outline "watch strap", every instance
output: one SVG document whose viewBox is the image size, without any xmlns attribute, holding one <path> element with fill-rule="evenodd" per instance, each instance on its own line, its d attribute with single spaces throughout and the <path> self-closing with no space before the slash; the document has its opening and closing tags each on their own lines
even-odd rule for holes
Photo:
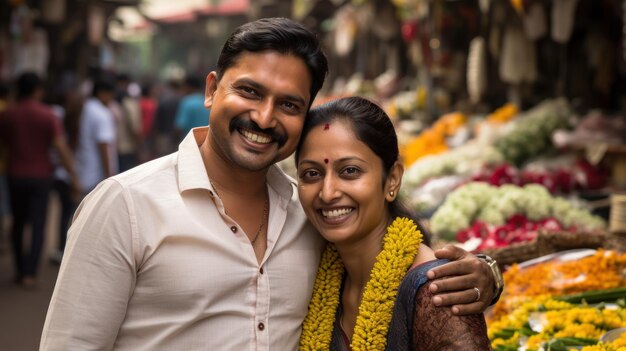
<svg viewBox="0 0 626 351">
<path fill-rule="evenodd" d="M 476 254 L 475 256 L 480 259 L 486 262 L 490 266 L 491 270 L 494 280 L 495 284 L 494 289 L 495 295 L 490 304 L 490 305 L 494 305 L 499 299 L 503 291 L 504 287 L 504 281 L 501 276 L 496 276 L 499 271 L 499 266 L 497 271 L 493 268 L 494 264 L 497 268 L 497 263 L 495 259 L 485 254 Z M 500 284 L 497 283 L 500 282 Z"/>
</svg>

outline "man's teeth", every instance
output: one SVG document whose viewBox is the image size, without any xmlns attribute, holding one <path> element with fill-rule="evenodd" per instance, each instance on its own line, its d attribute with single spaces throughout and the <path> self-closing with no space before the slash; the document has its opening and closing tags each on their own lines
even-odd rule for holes
<svg viewBox="0 0 626 351">
<path fill-rule="evenodd" d="M 244 130 L 241 130 L 242 134 L 248 139 L 254 142 L 262 144 L 266 144 L 271 142 L 271 138 L 266 136 L 261 135 Z"/>
<path fill-rule="evenodd" d="M 353 209 L 349 208 L 343 208 L 345 209 L 326 210 L 322 210 L 322 213 L 324 217 L 330 218 L 339 217 L 347 214 L 351 212 L 352 212 Z"/>
</svg>

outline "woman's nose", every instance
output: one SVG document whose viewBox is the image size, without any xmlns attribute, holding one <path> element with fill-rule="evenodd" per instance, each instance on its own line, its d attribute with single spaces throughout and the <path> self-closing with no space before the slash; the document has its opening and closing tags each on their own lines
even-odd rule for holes
<svg viewBox="0 0 626 351">
<path fill-rule="evenodd" d="M 318 195 L 321 200 L 327 203 L 330 203 L 337 199 L 341 196 L 341 192 L 339 190 L 335 181 L 332 176 L 327 176 L 324 180 L 321 188 Z"/>
</svg>

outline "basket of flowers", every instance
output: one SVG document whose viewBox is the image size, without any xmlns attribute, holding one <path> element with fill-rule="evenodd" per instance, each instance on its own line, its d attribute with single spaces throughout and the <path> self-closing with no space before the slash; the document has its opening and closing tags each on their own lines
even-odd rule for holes
<svg viewBox="0 0 626 351">
<path fill-rule="evenodd" d="M 564 249 L 589 247 L 594 248 L 602 247 L 605 237 L 606 223 L 602 218 L 595 216 L 588 210 L 562 198 L 554 196 L 543 186 L 538 184 L 494 186 L 484 182 L 472 182 L 458 188 L 448 195 L 443 205 L 439 207 L 430 220 L 430 227 L 436 238 L 458 242 L 468 251 L 485 253 L 495 258 L 503 266 L 537 257 Z"/>
<path fill-rule="evenodd" d="M 495 259 L 502 270 L 513 264 L 526 261 L 538 257 L 555 252 L 546 236 L 546 232 L 539 232 L 536 237 L 529 241 L 521 243 L 515 243 L 507 246 L 491 248 L 486 248 L 479 250 L 481 252 Z"/>
</svg>

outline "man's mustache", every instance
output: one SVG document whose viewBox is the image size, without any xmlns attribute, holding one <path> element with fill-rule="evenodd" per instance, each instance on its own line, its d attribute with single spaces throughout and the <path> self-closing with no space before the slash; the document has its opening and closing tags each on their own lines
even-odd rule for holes
<svg viewBox="0 0 626 351">
<path fill-rule="evenodd" d="M 263 129 L 258 126 L 255 122 L 247 119 L 239 118 L 233 118 L 229 124 L 229 130 L 231 133 L 239 129 L 244 129 L 271 137 L 273 141 L 277 142 L 279 147 L 281 147 L 286 143 L 287 139 L 286 134 L 276 132 L 276 130 L 272 128 Z"/>
</svg>

